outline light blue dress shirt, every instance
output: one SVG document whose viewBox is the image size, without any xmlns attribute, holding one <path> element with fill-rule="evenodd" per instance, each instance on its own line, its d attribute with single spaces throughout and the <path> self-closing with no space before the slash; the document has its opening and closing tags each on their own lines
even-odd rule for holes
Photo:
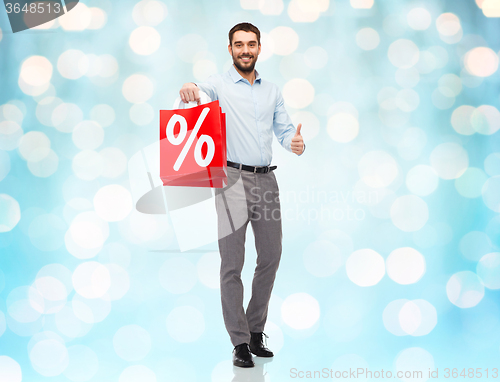
<svg viewBox="0 0 500 382">
<path fill-rule="evenodd" d="M 216 74 L 209 77 L 206 82 L 195 82 L 199 89 L 206 93 L 212 101 L 218 100 L 222 111 L 226 116 L 227 160 L 232 162 L 255 166 L 266 166 L 271 164 L 272 156 L 272 150 L 273 130 L 279 143 L 286 149 L 291 152 L 291 141 L 296 132 L 295 128 L 284 106 L 284 101 L 278 86 L 261 78 L 257 71 L 255 71 L 256 78 L 252 86 L 248 80 L 243 78 L 233 66 L 224 74 Z"/>
</svg>

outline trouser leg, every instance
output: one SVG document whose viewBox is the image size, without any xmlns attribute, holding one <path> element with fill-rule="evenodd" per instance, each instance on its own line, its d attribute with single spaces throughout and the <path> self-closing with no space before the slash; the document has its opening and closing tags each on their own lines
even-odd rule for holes
<svg viewBox="0 0 500 382">
<path fill-rule="evenodd" d="M 259 192 L 260 196 L 258 203 L 253 204 L 252 213 L 250 219 L 255 238 L 255 242 L 257 254 L 257 263 L 252 284 L 252 296 L 246 311 L 246 315 L 249 329 L 252 332 L 263 332 L 265 324 L 267 319 L 269 302 L 280 260 L 282 251 L 282 234 L 281 215 L 279 197 L 279 192 L 274 172 L 266 174 L 261 174 L 256 177 L 257 187 L 253 193 Z"/>
<path fill-rule="evenodd" d="M 248 208 L 243 180 L 238 170 L 228 169 L 228 186 L 221 190 L 216 190 L 216 207 L 218 218 L 219 251 L 221 256 L 220 283 L 222 310 L 225 326 L 233 346 L 250 342 L 250 335 L 243 304 L 244 293 L 241 273 L 244 263 L 246 230 L 248 223 Z"/>
</svg>

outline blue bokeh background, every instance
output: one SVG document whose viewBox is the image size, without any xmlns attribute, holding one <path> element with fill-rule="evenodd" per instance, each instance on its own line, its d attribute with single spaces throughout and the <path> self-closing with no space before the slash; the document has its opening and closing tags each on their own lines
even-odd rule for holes
<svg viewBox="0 0 500 382">
<path fill-rule="evenodd" d="M 491 378 L 500 356 L 500 312 L 498 303 L 500 284 L 500 98 L 499 93 L 500 7 L 495 0 L 425 1 L 358 0 L 124 1 L 82 1 L 64 17 L 36 28 L 12 34 L 4 7 L 0 16 L 0 381 L 29 381 L 282 381 L 299 379 L 298 371 L 366 369 L 373 371 L 423 371 L 423 377 L 403 380 L 427 380 L 429 368 L 444 378 L 445 368 L 479 368 Z M 183 83 L 226 71 L 232 62 L 227 50 L 227 32 L 242 20 L 254 23 L 262 31 L 262 52 L 256 67 L 262 77 L 279 85 L 294 124 L 301 122 L 307 151 L 299 158 L 274 143 L 273 161 L 280 189 L 284 231 L 282 259 L 273 291 L 266 330 L 269 346 L 276 354 L 273 360 L 257 359 L 254 370 L 232 368 L 230 342 L 223 323 L 218 285 L 219 259 L 216 239 L 185 251 L 179 235 L 203 236 L 178 222 L 194 210 L 170 212 L 167 199 L 152 199 L 161 213 L 146 214 L 136 210 L 136 202 L 160 185 L 154 158 L 148 157 L 158 140 L 158 110 L 171 108 Z M 243 277 L 247 304 L 256 257 L 252 231 L 248 229 Z M 153 186 L 148 182 L 147 171 L 155 177 Z"/>
</svg>

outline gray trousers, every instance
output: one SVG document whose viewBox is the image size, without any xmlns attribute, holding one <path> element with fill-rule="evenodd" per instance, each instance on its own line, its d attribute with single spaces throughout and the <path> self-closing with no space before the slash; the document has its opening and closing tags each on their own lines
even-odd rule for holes
<svg viewBox="0 0 500 382">
<path fill-rule="evenodd" d="M 222 309 L 225 325 L 233 345 L 250 342 L 250 332 L 263 332 L 267 318 L 269 302 L 282 251 L 282 235 L 281 216 L 278 186 L 274 173 L 260 174 L 228 167 L 228 185 L 224 188 L 215 190 L 215 200 L 218 219 L 218 242 L 221 259 L 220 282 Z M 243 306 L 243 284 L 241 278 L 241 273 L 244 262 L 246 228 L 250 221 L 255 237 L 255 243 L 257 254 L 257 263 L 252 283 L 252 295 L 245 313 Z"/>
</svg>

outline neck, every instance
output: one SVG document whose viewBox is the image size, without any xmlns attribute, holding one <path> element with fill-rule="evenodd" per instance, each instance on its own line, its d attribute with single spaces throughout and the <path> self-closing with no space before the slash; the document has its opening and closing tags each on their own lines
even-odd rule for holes
<svg viewBox="0 0 500 382">
<path fill-rule="evenodd" d="M 241 76 L 249 81 L 252 86 L 254 82 L 256 77 L 255 74 L 255 69 L 250 72 L 244 72 L 240 71 L 233 63 L 233 65 L 236 70 Z"/>
</svg>

